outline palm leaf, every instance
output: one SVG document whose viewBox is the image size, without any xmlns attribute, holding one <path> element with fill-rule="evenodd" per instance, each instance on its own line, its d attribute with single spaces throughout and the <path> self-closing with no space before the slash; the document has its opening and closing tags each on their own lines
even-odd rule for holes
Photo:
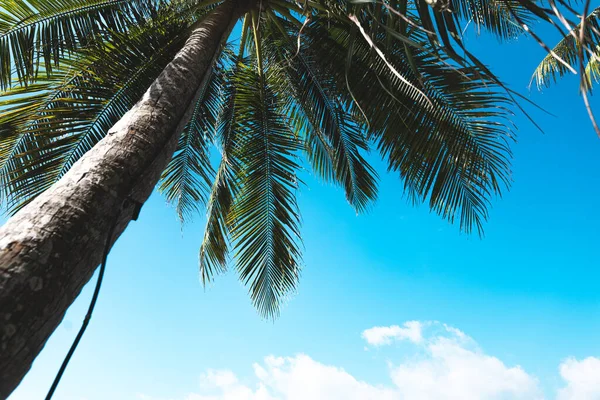
<svg viewBox="0 0 600 400">
<path fill-rule="evenodd" d="M 413 62 L 418 67 L 419 77 L 415 75 L 406 58 L 405 47 L 394 41 L 395 50 L 387 54 L 395 68 L 416 85 L 423 81 L 423 89 L 434 105 L 422 100 L 417 102 L 409 87 L 399 80 L 381 59 L 374 56 L 366 44 L 356 44 L 352 72 L 347 76 L 335 66 L 342 63 L 351 35 L 349 25 L 334 24 L 327 30 L 316 21 L 314 26 L 306 32 L 307 50 L 315 52 L 311 58 L 318 61 L 322 69 L 342 84 L 348 78 L 354 91 L 352 97 L 341 92 L 349 109 L 354 109 L 354 97 L 362 105 L 363 111 L 354 111 L 358 118 L 364 111 L 369 119 L 371 136 L 377 143 L 382 155 L 388 159 L 390 169 L 399 172 L 407 191 L 415 202 L 428 201 L 431 208 L 449 220 L 460 219 L 462 229 L 468 232 L 474 228 L 481 232 L 482 222 L 487 218 L 487 209 L 490 196 L 499 193 L 502 186 L 509 182 L 509 151 L 505 140 L 511 132 L 502 121 L 510 115 L 499 104 L 511 102 L 502 92 L 492 90 L 498 86 L 475 67 L 463 68 L 453 67 L 437 62 L 437 57 L 415 49 L 412 54 Z M 415 42 L 423 42 L 425 35 L 416 30 L 411 33 Z"/>
<path fill-rule="evenodd" d="M 588 82 L 588 86 L 591 88 L 592 85 L 595 81 L 596 83 L 600 82 L 600 49 L 597 45 L 595 55 L 591 56 L 585 71 Z"/>
<path fill-rule="evenodd" d="M 305 149 L 316 173 L 326 180 L 335 180 L 345 189 L 347 200 L 358 211 L 364 211 L 377 197 L 377 174 L 360 153 L 369 149 L 366 138 L 360 127 L 334 98 L 338 90 L 333 80 L 318 69 L 318 65 L 306 55 L 305 46 L 295 49 L 295 44 L 290 39 L 289 33 L 283 36 L 273 29 L 271 36 L 265 36 L 265 47 L 271 51 L 271 64 L 280 65 L 287 78 L 286 92 L 292 95 L 290 115 L 297 134 L 305 137 Z M 286 22 L 279 21 L 282 27 Z"/>
<path fill-rule="evenodd" d="M 29 88 L 17 88 L 5 94 L 0 104 L 7 133 L 1 138 L 0 173 L 8 199 L 8 207 L 13 212 L 24 206 L 62 176 L 79 158 L 99 141 L 113 124 L 133 106 L 178 50 L 186 36 L 187 22 L 166 17 L 132 30 L 127 34 L 115 34 L 100 45 L 80 50 L 80 60 L 63 60 L 63 68 L 48 81 Z M 20 97 L 19 93 L 36 90 L 33 95 Z"/>
<path fill-rule="evenodd" d="M 209 192 L 214 178 L 214 171 L 210 163 L 209 148 L 216 136 L 215 129 L 220 107 L 220 96 L 222 92 L 223 80 L 222 65 L 217 64 L 213 70 L 210 78 L 202 89 L 190 119 L 181 133 L 177 149 L 162 175 L 162 180 L 159 187 L 169 202 L 175 203 L 178 216 L 182 223 L 196 213 L 200 211 L 200 207 L 207 201 Z"/>
<path fill-rule="evenodd" d="M 234 199 L 239 190 L 239 183 L 237 179 L 241 166 L 238 158 L 239 148 L 238 140 L 240 131 L 237 127 L 238 122 L 237 117 L 238 80 L 235 78 L 245 62 L 243 55 L 245 50 L 249 27 L 249 18 L 244 18 L 239 53 L 235 56 L 225 48 L 223 65 L 225 68 L 223 74 L 224 80 L 223 84 L 221 108 L 219 112 L 216 124 L 216 136 L 220 143 L 221 160 L 214 179 L 207 205 L 207 221 L 203 240 L 200 247 L 199 256 L 200 275 L 202 281 L 205 285 L 213 279 L 216 274 L 226 271 L 229 248 L 229 240 L 231 213 Z"/>
<path fill-rule="evenodd" d="M 584 57 L 588 60 L 592 60 L 597 46 L 600 45 L 600 7 L 590 13 L 586 18 L 586 28 L 584 34 L 584 44 L 579 43 L 580 24 L 576 27 L 567 35 L 552 49 L 552 53 L 548 54 L 540 63 L 536 69 L 532 77 L 532 82 L 535 81 L 538 88 L 546 87 L 568 73 L 573 71 L 572 66 L 578 62 L 580 46 L 585 46 L 590 51 L 584 51 Z"/>
<path fill-rule="evenodd" d="M 518 0 L 452 0 L 449 6 L 455 16 L 469 23 L 473 23 L 478 30 L 483 29 L 493 34 L 500 39 L 513 39 L 519 36 L 525 32 L 521 24 L 533 25 L 536 17 Z"/>
<path fill-rule="evenodd" d="M 283 83 L 283 79 L 277 71 L 270 68 L 262 73 L 253 66 L 243 66 L 236 76 L 237 86 L 236 108 L 239 143 L 238 147 L 240 164 L 240 189 L 235 198 L 231 215 L 231 232 L 234 245 L 237 268 L 243 282 L 250 286 L 250 296 L 261 314 L 271 317 L 276 315 L 284 299 L 296 286 L 300 268 L 300 252 L 298 247 L 300 219 L 295 197 L 297 184 L 296 171 L 298 167 L 295 154 L 300 148 L 300 143 L 287 126 L 287 117 L 282 114 L 281 103 L 271 88 Z"/>
<path fill-rule="evenodd" d="M 14 77 L 13 68 L 20 83 L 29 83 L 37 76 L 40 62 L 43 61 L 43 70 L 50 74 L 67 52 L 88 46 L 96 40 L 101 32 L 109 31 L 124 32 L 134 24 L 140 23 L 154 13 L 161 0 L 6 0 L 0 12 L 0 89 L 5 89 L 11 86 Z"/>
</svg>

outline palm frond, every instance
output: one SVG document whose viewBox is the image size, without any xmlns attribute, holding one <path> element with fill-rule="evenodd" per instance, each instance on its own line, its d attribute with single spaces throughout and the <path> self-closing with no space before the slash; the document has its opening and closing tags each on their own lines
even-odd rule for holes
<svg viewBox="0 0 600 400">
<path fill-rule="evenodd" d="M 187 22 L 166 17 L 131 30 L 126 34 L 115 34 L 100 45 L 80 50 L 80 58 L 73 60 L 63 60 L 62 68 L 46 81 L 27 88 L 18 87 L 5 93 L 0 102 L 3 113 L 2 122 L 7 132 L 0 140 L 0 175 L 10 211 L 14 212 L 29 202 L 62 176 L 79 158 L 99 141 L 113 124 L 133 106 L 182 45 L 187 27 Z M 31 95 L 20 96 L 20 92 Z"/>
<path fill-rule="evenodd" d="M 518 0 L 451 0 L 449 8 L 456 17 L 465 21 L 465 26 L 471 23 L 475 26 L 477 30 L 485 30 L 504 40 L 516 38 L 525 32 L 521 24 L 532 25 L 536 19 L 534 15 Z"/>
<path fill-rule="evenodd" d="M 241 167 L 240 162 L 237 158 L 241 150 L 239 150 L 240 131 L 237 127 L 236 101 L 238 96 L 238 79 L 236 79 L 238 72 L 247 62 L 243 57 L 246 47 L 250 22 L 248 15 L 244 20 L 238 54 L 232 54 L 226 47 L 224 55 L 223 65 L 225 68 L 223 74 L 224 80 L 223 84 L 221 108 L 219 112 L 216 124 L 216 136 L 220 143 L 221 160 L 214 179 L 207 205 L 207 220 L 203 240 L 200 247 L 199 256 L 200 277 L 204 285 L 211 281 L 216 274 L 226 271 L 229 248 L 230 225 L 233 202 L 239 190 L 239 182 L 237 178 Z"/>
<path fill-rule="evenodd" d="M 600 82 L 600 46 L 597 45 L 595 55 L 591 56 L 586 67 L 585 72 L 587 79 L 589 88 L 591 88 L 593 83 L 597 83 Z"/>
<path fill-rule="evenodd" d="M 296 172 L 298 168 L 296 152 L 300 149 L 300 143 L 287 126 L 287 117 L 280 112 L 282 105 L 272 88 L 277 86 L 282 79 L 278 72 L 269 68 L 261 74 L 251 65 L 240 69 L 236 77 L 238 83 L 236 102 L 237 125 L 239 142 L 240 178 L 240 189 L 235 198 L 231 215 L 231 233 L 235 251 L 236 265 L 243 282 L 250 286 L 250 294 L 253 302 L 261 314 L 270 317 L 276 316 L 284 299 L 296 286 L 300 270 L 299 229 L 300 219 L 295 197 L 297 183 Z"/>
<path fill-rule="evenodd" d="M 211 165 L 210 160 L 209 148 L 216 136 L 215 131 L 220 105 L 220 97 L 223 85 L 223 66 L 218 64 L 213 69 L 211 76 L 205 86 L 201 88 L 201 93 L 194 108 L 190 120 L 186 125 L 181 133 L 176 151 L 163 173 L 159 189 L 166 197 L 169 202 L 175 203 L 178 216 L 182 223 L 189 218 L 200 211 L 200 207 L 206 203 L 214 177 L 214 170 Z"/>
<path fill-rule="evenodd" d="M 271 64 L 280 65 L 287 78 L 286 92 L 292 95 L 290 115 L 297 134 L 305 137 L 305 149 L 313 168 L 318 175 L 328 181 L 335 181 L 345 189 L 347 201 L 358 211 L 363 211 L 377 198 L 377 174 L 362 155 L 360 151 L 367 152 L 369 147 L 365 135 L 360 126 L 343 108 L 334 97 L 338 91 L 333 80 L 318 69 L 318 65 L 310 59 L 303 46 L 295 49 L 296 44 L 290 40 L 289 34 L 283 36 L 274 29 L 270 35 L 266 37 L 265 47 L 271 51 Z M 287 22 L 282 20 L 278 23 L 283 27 Z"/>
<path fill-rule="evenodd" d="M 532 77 L 532 82 L 535 82 L 538 88 L 546 87 L 568 73 L 573 72 L 573 65 L 577 65 L 581 45 L 587 48 L 583 53 L 586 58 L 584 61 L 593 59 L 593 55 L 598 45 L 600 45 L 600 7 L 591 12 L 586 18 L 584 37 L 584 43 L 579 43 L 579 38 L 581 23 L 573 28 L 571 32 L 563 38 L 541 62 L 536 69 Z"/>
<path fill-rule="evenodd" d="M 482 222 L 486 219 L 490 196 L 500 192 L 502 186 L 508 183 L 510 174 L 508 158 L 510 154 L 506 141 L 510 136 L 510 129 L 505 122 L 510 114 L 500 105 L 511 102 L 491 79 L 485 79 L 485 75 L 475 67 L 459 67 L 437 62 L 439 56 L 414 48 L 411 57 L 419 72 L 417 77 L 407 60 L 403 45 L 393 40 L 394 51 L 388 52 L 389 62 L 415 85 L 420 85 L 434 105 L 422 100 L 415 102 L 414 96 L 380 58 L 374 56 L 366 44 L 355 46 L 355 57 L 351 74 L 347 76 L 337 68 L 343 61 L 350 36 L 350 27 L 340 24 L 332 25 L 327 31 L 324 24 L 315 23 L 304 35 L 307 42 L 306 52 L 313 51 L 312 58 L 341 84 L 348 78 L 354 91 L 353 98 L 340 91 L 349 110 L 354 109 L 357 118 L 364 112 L 368 117 L 372 140 L 376 141 L 382 155 L 388 159 L 390 169 L 398 172 L 402 178 L 407 192 L 416 203 L 428 200 L 431 209 L 451 221 L 458 217 L 462 229 L 468 232 L 474 228 L 481 232 Z M 413 41 L 422 42 L 424 34 L 415 29 Z M 361 104 L 363 111 L 355 111 L 354 98 Z"/>
<path fill-rule="evenodd" d="M 10 87 L 15 76 L 19 82 L 26 84 L 34 81 L 39 71 L 39 64 L 43 61 L 42 70 L 49 74 L 64 57 L 66 53 L 89 45 L 96 40 L 101 32 L 109 31 L 125 32 L 127 28 L 152 16 L 161 0 L 12 0 L 4 2 L 0 15 L 0 90 Z"/>
</svg>

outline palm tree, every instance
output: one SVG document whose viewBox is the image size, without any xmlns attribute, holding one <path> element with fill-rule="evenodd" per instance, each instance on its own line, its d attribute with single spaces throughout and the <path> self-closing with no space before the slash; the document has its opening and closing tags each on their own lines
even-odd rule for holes
<svg viewBox="0 0 600 400">
<path fill-rule="evenodd" d="M 600 82 L 600 6 L 589 13 L 589 1 L 586 1 L 584 11 L 581 15 L 569 7 L 565 7 L 567 11 L 574 15 L 579 24 L 566 17 L 564 12 L 554 7 L 554 15 L 559 22 L 554 24 L 561 32 L 562 38 L 557 44 L 540 63 L 534 72 L 531 83 L 536 82 L 538 89 L 549 86 L 565 75 L 571 73 L 580 75 L 580 89 L 588 114 L 596 132 L 600 137 L 600 128 L 596 121 L 588 100 L 587 93 L 592 90 L 593 82 Z M 565 28 L 566 32 L 561 30 L 561 25 Z"/>
<path fill-rule="evenodd" d="M 588 14 L 583 20 L 576 25 L 571 21 L 564 21 L 568 31 L 552 50 L 540 63 L 533 74 L 532 81 L 536 82 L 538 88 L 548 86 L 566 74 L 576 72 L 580 59 L 585 66 L 582 74 L 585 78 L 586 90 L 591 90 L 592 83 L 600 81 L 600 61 L 598 53 L 598 47 L 600 44 L 600 6 Z"/>
<path fill-rule="evenodd" d="M 463 231 L 482 231 L 491 198 L 510 184 L 511 107 L 517 95 L 503 85 L 464 45 L 460 33 L 469 23 L 504 40 L 516 36 L 543 11 L 530 0 L 418 0 L 362 1 L 318 0 L 7 0 L 0 9 L 0 169 L 2 202 L 13 215 L 0 231 L 0 398 L 6 397 L 16 387 L 100 261 L 160 181 L 160 190 L 173 202 L 182 221 L 207 206 L 207 228 L 200 250 L 201 277 L 205 283 L 227 267 L 229 251 L 233 252 L 237 270 L 260 314 L 275 317 L 282 303 L 297 284 L 301 264 L 300 217 L 295 196 L 299 186 L 300 154 L 305 154 L 316 176 L 343 188 L 348 202 L 358 212 L 366 211 L 377 197 L 377 174 L 364 157 L 370 148 L 380 154 L 391 172 L 397 173 L 412 203 L 424 203 L 448 221 L 458 221 Z M 211 161 L 213 143 L 220 153 L 220 163 L 213 169 Z M 236 23 L 241 37 L 228 44 Z"/>
</svg>

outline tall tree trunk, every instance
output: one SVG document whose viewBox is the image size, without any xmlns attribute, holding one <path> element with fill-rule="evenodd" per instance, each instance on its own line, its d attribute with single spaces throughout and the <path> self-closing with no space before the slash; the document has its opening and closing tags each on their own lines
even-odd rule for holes
<svg viewBox="0 0 600 400">
<path fill-rule="evenodd" d="M 116 222 L 112 243 L 119 237 L 135 214 L 136 207 L 147 200 L 176 147 L 178 125 L 194 98 L 197 89 L 210 70 L 212 62 L 237 20 L 250 5 L 250 1 L 228 0 L 218 6 L 194 29 L 184 47 L 151 86 L 140 101 L 111 129 L 106 137 L 80 159 L 62 179 L 11 218 L 0 230 L 0 399 L 5 399 L 16 388 L 82 288 L 88 281 L 99 264 L 111 225 Z"/>
</svg>

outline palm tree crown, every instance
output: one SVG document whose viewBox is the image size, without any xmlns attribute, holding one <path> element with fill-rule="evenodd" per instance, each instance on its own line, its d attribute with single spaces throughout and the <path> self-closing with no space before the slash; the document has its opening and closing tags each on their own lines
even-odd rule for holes
<svg viewBox="0 0 600 400">
<path fill-rule="evenodd" d="M 515 37 L 547 10 L 528 0 L 462 0 L 318 1 L 260 0 L 242 17 L 239 37 L 219 54 L 189 119 L 182 126 L 178 148 L 163 174 L 160 188 L 183 221 L 207 206 L 207 228 L 200 250 L 201 277 L 206 283 L 227 266 L 229 250 L 233 252 L 240 277 L 249 287 L 252 300 L 264 316 L 276 315 L 282 302 L 297 283 L 301 265 L 300 218 L 296 197 L 303 153 L 317 176 L 342 188 L 350 205 L 358 212 L 366 211 L 377 197 L 377 173 L 364 156 L 370 149 L 379 153 L 391 171 L 398 174 L 409 198 L 416 203 L 424 203 L 448 221 L 458 221 L 462 230 L 481 232 L 491 199 L 510 184 L 511 107 L 517 95 L 507 88 L 463 45 L 462 32 L 468 23 L 503 40 Z M 0 11 L 0 86 L 4 93 L 0 100 L 0 173 L 2 200 L 11 212 L 18 210 L 61 178 L 134 104 L 182 46 L 192 26 L 219 3 L 211 0 L 8 0 Z M 214 168 L 210 152 L 214 144 L 221 159 Z"/>
</svg>

